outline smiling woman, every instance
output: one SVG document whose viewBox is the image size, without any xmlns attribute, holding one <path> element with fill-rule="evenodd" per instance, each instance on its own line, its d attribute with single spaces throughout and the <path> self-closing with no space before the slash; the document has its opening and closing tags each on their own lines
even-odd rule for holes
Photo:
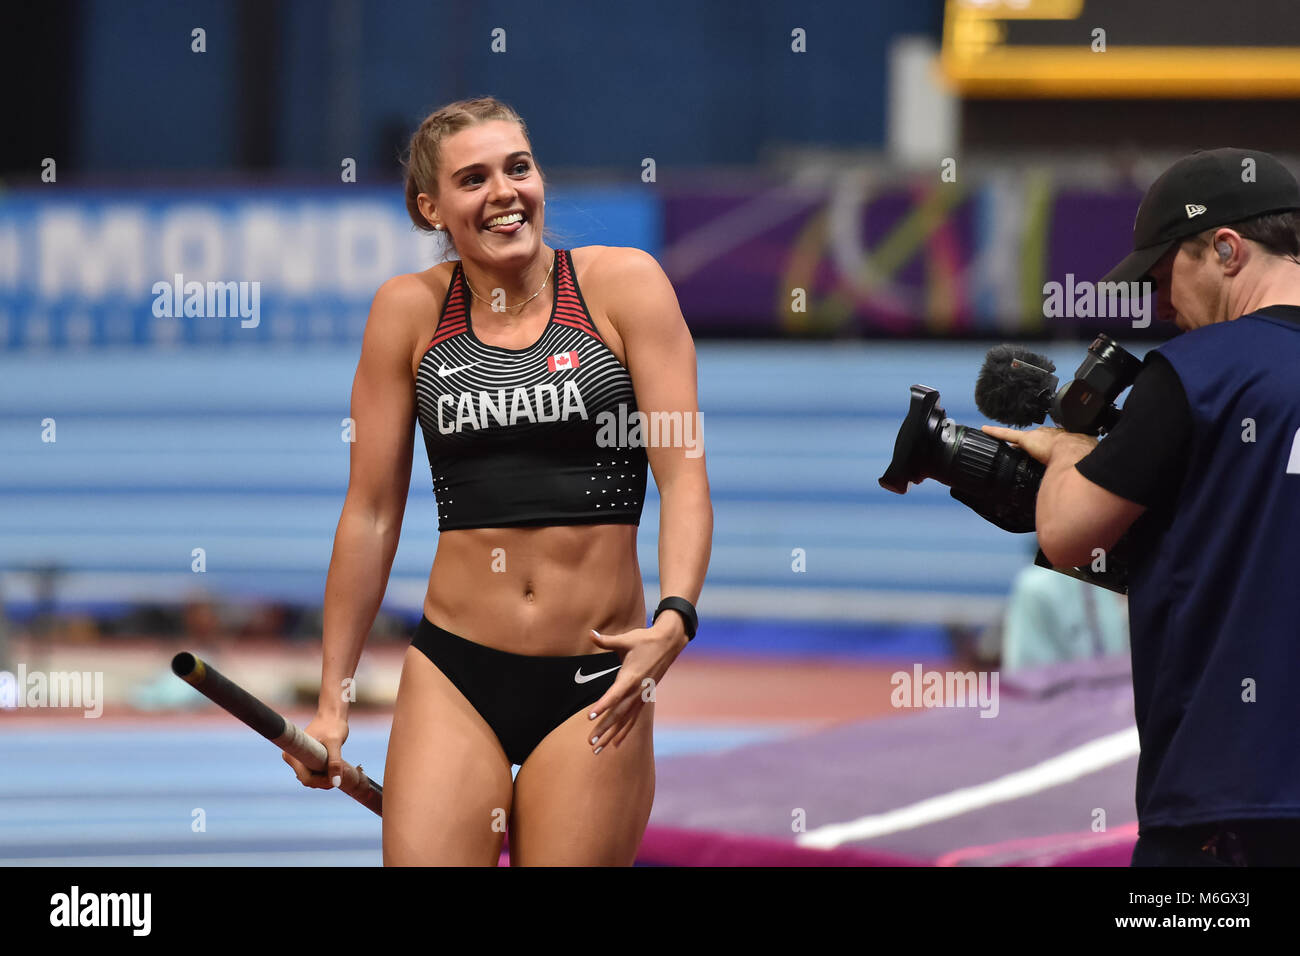
<svg viewBox="0 0 1300 956">
<path fill-rule="evenodd" d="M 426 118 L 412 137 L 408 159 L 405 195 L 408 212 L 417 229 L 441 232 L 450 250 L 459 254 L 454 230 L 448 229 L 446 223 L 428 214 L 420 199 L 421 193 L 438 196 L 439 170 L 447 167 L 445 143 L 456 134 L 473 126 L 503 124 L 500 135 L 521 148 L 510 150 L 501 159 L 504 170 L 521 181 L 530 176 L 538 190 L 536 196 L 526 190 L 521 193 L 520 199 L 538 200 L 545 186 L 545 179 L 528 147 L 528 131 L 524 120 L 509 106 L 493 98 L 481 98 L 449 105 Z M 523 232 L 524 226 L 535 217 L 540 224 L 540 211 L 522 203 L 513 209 L 488 210 L 496 214 L 480 221 L 481 229 L 501 235 L 513 235 Z M 463 188 L 472 189 L 482 184 L 487 168 L 475 155 L 468 163 L 451 167 L 444 176 L 453 189 Z M 544 229 L 546 239 L 558 238 Z"/>
<path fill-rule="evenodd" d="M 414 426 L 422 430 L 438 506 L 439 536 L 420 622 L 404 660 L 386 766 L 383 843 L 385 864 L 494 864 L 508 828 L 512 864 L 632 864 L 654 797 L 653 720 L 655 687 L 697 628 L 695 610 L 708 562 L 713 520 L 701 443 L 612 441 L 605 423 L 649 413 L 694 421 L 699 417 L 694 346 L 671 285 L 654 258 L 638 249 L 595 246 L 562 250 L 545 245 L 545 184 L 521 118 L 506 105 L 489 98 L 451 104 L 426 119 L 411 139 L 406 205 L 417 228 L 442 232 L 460 258 L 384 282 L 372 305 L 353 391 L 351 475 L 326 586 L 322 688 L 317 717 L 307 728 L 330 752 L 329 773 L 317 777 L 287 757 L 305 786 L 329 787 L 347 734 L 347 700 L 337 690 L 354 673 L 392 564 L 408 491 Z M 660 490 L 660 578 L 664 599 L 648 628 L 636 539 L 650 469 Z"/>
</svg>

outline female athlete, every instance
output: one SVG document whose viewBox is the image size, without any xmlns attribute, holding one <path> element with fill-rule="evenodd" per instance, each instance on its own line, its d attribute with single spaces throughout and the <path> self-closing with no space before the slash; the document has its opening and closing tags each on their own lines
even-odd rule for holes
<svg viewBox="0 0 1300 956">
<path fill-rule="evenodd" d="M 404 658 L 385 770 L 382 844 L 384 865 L 496 865 L 508 829 L 511 865 L 631 865 L 649 818 L 654 791 L 652 732 L 655 688 L 695 631 L 695 611 L 711 551 L 712 511 L 699 428 L 695 349 L 671 284 L 653 257 L 635 248 L 588 246 L 565 251 L 544 244 L 545 186 L 523 121 L 507 104 L 486 97 L 452 104 L 427 117 L 411 140 L 405 201 L 416 227 L 446 235 L 460 259 L 386 281 L 372 302 L 352 393 L 350 478 L 328 573 L 324 606 L 322 684 L 317 714 L 306 730 L 329 751 L 328 770 L 318 775 L 286 756 L 302 784 L 322 789 L 337 785 L 349 705 L 341 688 L 354 671 L 386 588 L 408 496 L 414 425 L 419 423 L 429 457 L 440 531 L 419 626 Z M 648 463 L 661 496 L 659 560 L 662 607 L 648 628 L 636 543 Z"/>
</svg>

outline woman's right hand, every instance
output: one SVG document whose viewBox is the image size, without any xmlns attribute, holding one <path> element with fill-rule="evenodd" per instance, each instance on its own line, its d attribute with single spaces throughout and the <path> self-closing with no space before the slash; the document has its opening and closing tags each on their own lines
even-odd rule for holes
<svg viewBox="0 0 1300 956">
<path fill-rule="evenodd" d="M 327 770 L 317 773 L 312 772 L 302 763 L 286 753 L 282 754 L 284 761 L 293 769 L 296 776 L 304 786 L 321 789 L 330 789 L 336 786 L 335 779 L 341 778 L 342 770 L 341 748 L 348 736 L 349 730 L 346 716 L 324 714 L 319 711 L 304 730 L 305 734 L 319 741 L 326 749 L 328 756 Z"/>
</svg>

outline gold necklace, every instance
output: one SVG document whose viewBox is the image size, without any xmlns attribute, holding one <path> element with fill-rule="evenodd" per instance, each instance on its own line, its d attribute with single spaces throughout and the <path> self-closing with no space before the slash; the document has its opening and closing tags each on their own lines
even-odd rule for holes
<svg viewBox="0 0 1300 956">
<path fill-rule="evenodd" d="M 520 308 L 535 298 L 546 288 L 554 268 L 554 258 L 551 265 L 541 286 L 532 296 L 513 306 L 502 306 L 500 310 L 515 309 Z M 472 295 L 482 301 L 492 304 L 489 300 L 485 299 L 477 294 L 469 283 L 462 264 L 462 276 Z M 499 311 L 494 305 L 492 311 Z"/>
</svg>

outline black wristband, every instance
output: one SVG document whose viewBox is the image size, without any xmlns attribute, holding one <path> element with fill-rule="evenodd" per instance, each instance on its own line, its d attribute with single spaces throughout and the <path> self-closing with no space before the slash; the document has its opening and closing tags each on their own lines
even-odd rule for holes
<svg viewBox="0 0 1300 956">
<path fill-rule="evenodd" d="M 655 611 L 652 621 L 652 625 L 665 610 L 675 610 L 682 616 L 685 623 L 685 632 L 688 638 L 688 642 L 693 639 L 698 627 L 698 615 L 693 605 L 685 599 L 680 597 L 668 597 L 661 600 Z"/>
</svg>

